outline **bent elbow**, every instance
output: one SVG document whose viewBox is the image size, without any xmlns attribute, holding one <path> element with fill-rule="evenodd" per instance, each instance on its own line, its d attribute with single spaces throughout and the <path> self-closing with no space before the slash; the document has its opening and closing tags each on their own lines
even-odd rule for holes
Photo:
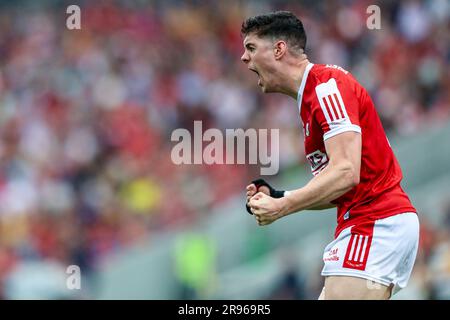
<svg viewBox="0 0 450 320">
<path fill-rule="evenodd" d="M 360 176 L 358 172 L 353 172 L 353 175 L 352 173 L 350 184 L 351 188 L 355 187 L 356 186 L 360 183 Z"/>
<path fill-rule="evenodd" d="M 349 166 L 344 169 L 345 175 L 345 179 L 347 188 L 351 189 L 356 186 L 360 183 L 360 174 L 353 166 Z"/>
</svg>

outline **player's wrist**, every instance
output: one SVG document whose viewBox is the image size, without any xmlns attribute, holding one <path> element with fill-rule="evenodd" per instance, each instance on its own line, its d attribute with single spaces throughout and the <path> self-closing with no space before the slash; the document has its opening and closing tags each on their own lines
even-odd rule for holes
<svg viewBox="0 0 450 320">
<path fill-rule="evenodd" d="M 288 212 L 289 205 L 289 201 L 287 197 L 283 197 L 281 198 L 275 199 L 278 205 L 278 217 L 280 218 L 285 216 L 289 214 Z"/>
<path fill-rule="evenodd" d="M 272 191 L 271 189 L 270 195 L 272 198 L 276 198 L 277 199 L 281 198 L 285 196 L 285 191 L 281 190 L 277 190 L 273 189 Z"/>
<path fill-rule="evenodd" d="M 280 215 L 282 216 L 286 216 L 298 211 L 302 211 L 297 208 L 298 206 L 298 198 L 297 200 L 298 195 L 294 194 L 294 191 L 285 191 L 284 195 L 285 196 L 279 199 L 278 198 L 280 205 Z"/>
</svg>

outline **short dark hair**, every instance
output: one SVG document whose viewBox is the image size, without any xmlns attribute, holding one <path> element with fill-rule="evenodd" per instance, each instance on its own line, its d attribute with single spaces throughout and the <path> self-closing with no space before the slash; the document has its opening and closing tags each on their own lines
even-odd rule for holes
<svg viewBox="0 0 450 320">
<path fill-rule="evenodd" d="M 275 39 L 283 39 L 291 46 L 295 48 L 301 48 L 304 52 L 307 38 L 302 22 L 292 12 L 286 11 L 277 11 L 270 13 L 256 16 L 249 18 L 242 23 L 241 32 L 243 36 L 254 33 L 259 37 L 269 37 Z"/>
</svg>

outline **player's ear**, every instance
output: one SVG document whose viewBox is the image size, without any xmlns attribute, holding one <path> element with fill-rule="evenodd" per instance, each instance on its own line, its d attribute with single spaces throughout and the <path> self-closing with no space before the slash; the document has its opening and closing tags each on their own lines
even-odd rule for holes
<svg viewBox="0 0 450 320">
<path fill-rule="evenodd" d="M 274 43 L 274 47 L 273 50 L 275 59 L 277 60 L 281 59 L 284 54 L 285 54 L 287 50 L 287 46 L 286 42 L 282 40 L 279 40 Z"/>
</svg>

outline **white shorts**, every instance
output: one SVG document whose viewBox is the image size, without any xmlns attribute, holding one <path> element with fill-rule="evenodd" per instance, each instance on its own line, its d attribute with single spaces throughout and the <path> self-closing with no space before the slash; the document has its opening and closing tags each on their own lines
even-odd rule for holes
<svg viewBox="0 0 450 320">
<path fill-rule="evenodd" d="M 419 222 L 417 214 L 409 212 L 370 222 L 365 222 L 342 230 L 336 239 L 325 248 L 323 257 L 324 265 L 321 276 L 332 276 L 337 275 L 359 277 L 388 286 L 392 285 L 394 294 L 406 286 L 413 268 L 418 248 L 419 236 Z"/>
</svg>

